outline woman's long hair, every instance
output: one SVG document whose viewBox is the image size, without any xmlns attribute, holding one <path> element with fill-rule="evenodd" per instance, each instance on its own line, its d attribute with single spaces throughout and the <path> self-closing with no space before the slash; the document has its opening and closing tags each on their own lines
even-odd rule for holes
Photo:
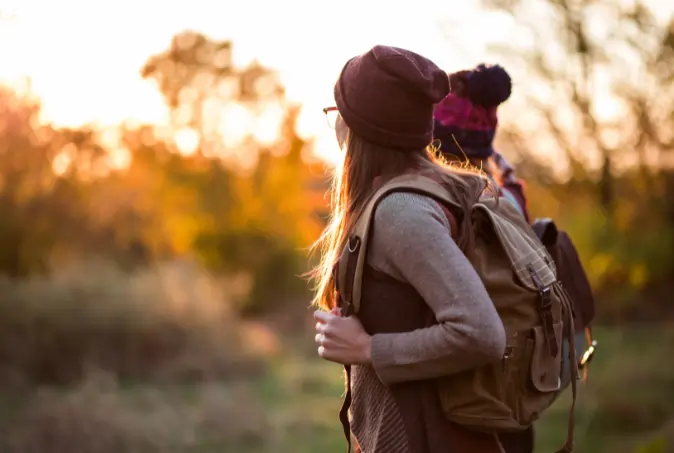
<svg viewBox="0 0 674 453">
<path fill-rule="evenodd" d="M 343 145 L 345 154 L 341 167 L 337 168 L 333 177 L 331 192 L 331 216 L 328 226 L 313 246 L 312 250 L 320 250 L 321 258 L 317 267 L 309 274 L 315 282 L 315 293 L 313 304 L 323 309 L 329 310 L 335 306 L 333 269 L 346 243 L 349 233 L 363 208 L 374 191 L 373 184 L 377 177 L 383 182 L 407 172 L 421 173 L 440 181 L 460 204 L 461 212 L 457 219 L 459 225 L 457 243 L 462 250 L 470 249 L 472 242 L 470 209 L 488 186 L 488 180 L 468 164 L 461 165 L 449 164 L 440 156 L 432 145 L 424 149 L 413 151 L 399 151 L 372 144 L 362 139 L 346 128 Z"/>
</svg>

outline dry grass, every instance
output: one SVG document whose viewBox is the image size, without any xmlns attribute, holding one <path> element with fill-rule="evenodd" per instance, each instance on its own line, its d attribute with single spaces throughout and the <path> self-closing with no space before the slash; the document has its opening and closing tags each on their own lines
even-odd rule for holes
<svg viewBox="0 0 674 453">
<path fill-rule="evenodd" d="M 256 398 L 241 385 L 227 387 L 215 384 L 202 384 L 188 391 L 181 387 L 161 388 L 144 387 L 132 389 L 121 389 L 113 377 L 105 374 L 93 373 L 78 387 L 64 393 L 51 390 L 40 391 L 19 411 L 11 416 L 6 415 L 0 430 L 0 450 L 7 453 L 157 453 L 223 451 L 267 451 L 274 438 L 264 412 L 256 402 Z"/>
<path fill-rule="evenodd" d="M 145 271 L 128 275 L 104 263 L 88 263 L 84 266 L 62 270 L 50 277 L 35 277 L 18 281 L 0 279 L 0 381 L 5 385 L 70 384 L 79 382 L 89 369 L 103 369 L 123 379 L 147 378 L 176 379 L 206 379 L 245 376 L 261 370 L 264 362 L 260 357 L 273 351 L 274 339 L 270 334 L 262 346 L 251 341 L 247 326 L 243 325 L 230 309 L 239 289 L 230 281 L 217 280 L 194 267 L 183 263 L 168 264 Z"/>
<path fill-rule="evenodd" d="M 257 399 L 245 380 L 264 375 L 270 358 L 278 353 L 277 337 L 262 325 L 243 321 L 230 309 L 244 290 L 231 280 L 219 280 L 186 263 L 171 263 L 129 275 L 104 263 L 89 263 L 84 267 L 64 269 L 53 275 L 14 281 L 7 279 L 0 280 L 0 452 L 5 453 L 172 453 L 222 451 L 266 451 L 277 437 Z"/>
</svg>

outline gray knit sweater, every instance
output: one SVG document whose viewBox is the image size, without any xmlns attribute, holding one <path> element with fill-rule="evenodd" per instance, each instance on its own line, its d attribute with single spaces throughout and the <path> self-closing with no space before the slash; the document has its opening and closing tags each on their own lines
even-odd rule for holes
<svg viewBox="0 0 674 453">
<path fill-rule="evenodd" d="M 393 399 L 386 389 L 387 385 L 399 382 L 433 378 L 452 374 L 481 366 L 499 359 L 504 351 L 506 339 L 503 325 L 477 273 L 451 238 L 449 223 L 439 205 L 432 199 L 422 195 L 406 193 L 393 193 L 381 201 L 376 211 L 368 253 L 368 263 L 374 268 L 414 287 L 434 312 L 438 324 L 411 332 L 373 335 L 372 344 L 372 366 L 358 366 L 353 369 L 352 391 L 366 383 L 369 388 L 378 388 L 376 400 L 371 402 L 391 425 L 384 430 L 369 425 L 365 419 L 353 426 L 360 448 L 367 453 L 410 453 L 406 444 L 400 415 Z"/>
</svg>

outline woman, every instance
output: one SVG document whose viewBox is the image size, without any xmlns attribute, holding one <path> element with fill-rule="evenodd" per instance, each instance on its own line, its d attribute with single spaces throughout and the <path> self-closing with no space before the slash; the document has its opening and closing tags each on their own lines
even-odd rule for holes
<svg viewBox="0 0 674 453">
<path fill-rule="evenodd" d="M 498 123 L 497 116 L 497 107 L 510 97 L 512 85 L 510 76 L 503 68 L 497 65 L 490 66 L 479 65 L 473 69 L 450 74 L 452 90 L 436 107 L 434 113 L 435 124 L 434 137 L 440 142 L 439 151 L 450 161 L 468 161 L 473 165 L 482 169 L 494 178 L 501 190 L 501 195 L 513 203 L 530 222 L 522 181 L 515 177 L 514 170 L 502 156 L 493 149 L 493 141 Z"/>
<path fill-rule="evenodd" d="M 489 183 L 478 174 L 445 165 L 433 156 L 433 107 L 449 93 L 449 78 L 433 62 L 412 52 L 394 47 L 376 46 L 369 51 L 346 62 L 334 89 L 338 113 L 336 136 L 346 155 L 334 178 L 331 222 L 317 244 L 322 250 L 321 264 L 315 271 L 317 290 L 314 302 L 322 309 L 315 312 L 319 356 L 350 367 L 351 429 L 358 451 L 369 453 L 401 453 L 496 452 L 503 451 L 494 435 L 472 433 L 448 422 L 441 413 L 435 378 L 472 369 L 501 359 L 505 348 L 505 330 L 478 275 L 452 238 L 452 232 L 463 247 L 470 247 L 470 216 L 465 215 Z M 400 174 L 415 171 L 437 179 L 463 202 L 463 214 L 454 233 L 441 206 L 429 197 L 408 193 L 393 193 L 384 198 L 376 209 L 362 288 L 362 302 L 358 317 L 340 317 L 335 308 L 333 268 L 360 209 L 379 184 Z"/>
</svg>

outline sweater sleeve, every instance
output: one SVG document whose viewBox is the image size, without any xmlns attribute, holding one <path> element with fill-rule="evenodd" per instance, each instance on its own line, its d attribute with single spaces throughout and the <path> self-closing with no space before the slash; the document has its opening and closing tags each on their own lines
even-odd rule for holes
<svg viewBox="0 0 674 453">
<path fill-rule="evenodd" d="M 395 193 L 388 196 L 379 204 L 375 215 L 368 261 L 375 268 L 415 287 L 434 313 L 439 324 L 409 332 L 377 334 L 372 338 L 372 356 L 373 366 L 382 382 L 386 384 L 445 376 L 481 366 L 501 358 L 506 343 L 504 327 L 484 286 L 470 263 L 451 238 L 448 221 L 436 201 L 425 196 L 407 193 Z"/>
</svg>

